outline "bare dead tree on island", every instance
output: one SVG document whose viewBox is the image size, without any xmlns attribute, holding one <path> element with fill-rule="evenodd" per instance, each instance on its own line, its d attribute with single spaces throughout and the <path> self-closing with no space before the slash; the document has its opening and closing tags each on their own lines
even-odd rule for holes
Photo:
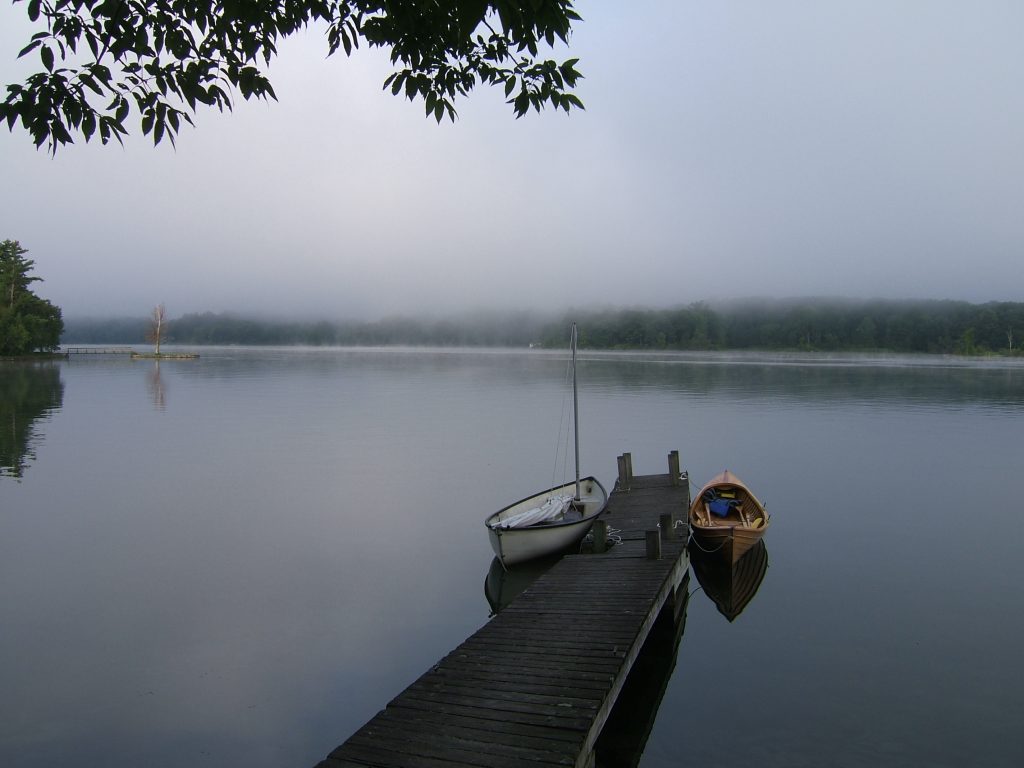
<svg viewBox="0 0 1024 768">
<path fill-rule="evenodd" d="M 161 302 L 152 312 L 148 330 L 146 336 L 146 341 L 155 344 L 155 353 L 159 356 L 162 337 L 166 331 L 165 308 Z"/>
</svg>

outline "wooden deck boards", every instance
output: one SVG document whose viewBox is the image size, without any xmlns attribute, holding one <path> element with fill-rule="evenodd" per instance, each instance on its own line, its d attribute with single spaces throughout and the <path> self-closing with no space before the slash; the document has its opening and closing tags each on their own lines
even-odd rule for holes
<svg viewBox="0 0 1024 768">
<path fill-rule="evenodd" d="M 670 514 L 685 521 L 688 487 L 672 484 L 669 475 L 632 477 L 628 492 L 616 487 L 603 518 L 623 542 L 606 553 L 565 556 L 473 635 L 448 654 L 319 764 L 318 768 L 433 768 L 538 766 L 585 766 L 591 762 L 594 744 L 651 626 L 685 574 L 688 565 L 684 533 L 662 542 L 662 559 L 646 558 L 645 532 L 658 527 L 659 515 Z"/>
</svg>

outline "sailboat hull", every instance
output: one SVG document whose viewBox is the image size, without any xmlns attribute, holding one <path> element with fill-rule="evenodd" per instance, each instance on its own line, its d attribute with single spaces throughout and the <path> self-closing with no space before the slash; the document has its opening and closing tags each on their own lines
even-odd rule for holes
<svg viewBox="0 0 1024 768">
<path fill-rule="evenodd" d="M 580 497 L 561 518 L 530 526 L 515 528 L 502 528 L 501 522 L 524 511 L 541 505 L 552 496 L 566 495 L 573 496 L 576 490 L 575 481 L 537 493 L 498 511 L 486 519 L 490 542 L 495 554 L 505 567 L 543 556 L 561 552 L 577 544 L 589 531 L 596 519 L 606 507 L 608 498 L 606 490 L 593 476 L 580 479 Z"/>
</svg>

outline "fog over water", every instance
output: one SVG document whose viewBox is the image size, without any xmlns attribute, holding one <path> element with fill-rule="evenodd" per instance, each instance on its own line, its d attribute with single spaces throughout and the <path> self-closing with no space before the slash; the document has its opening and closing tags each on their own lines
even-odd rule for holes
<svg viewBox="0 0 1024 768">
<path fill-rule="evenodd" d="M 173 148 L 136 137 L 119 146 L 75 145 L 50 158 L 21 131 L 0 131 L 0 237 L 20 240 L 45 281 L 36 288 L 69 316 L 143 314 L 162 301 L 171 315 L 200 311 L 370 319 L 394 313 L 599 304 L 664 306 L 726 296 L 831 296 L 1024 300 L 1024 220 L 1018 215 L 1024 194 L 1024 98 L 1022 94 L 1024 5 L 1011 0 L 796 3 L 646 1 L 626 4 L 578 3 L 584 20 L 555 58 L 579 57 L 586 111 L 569 117 L 549 111 L 516 120 L 496 89 L 480 90 L 459 105 L 455 125 L 423 119 L 423 109 L 380 88 L 390 69 L 380 51 L 327 59 L 323 29 L 313 28 L 283 43 L 270 72 L 279 103 L 238 103 L 232 115 L 203 110 Z M 15 58 L 32 33 L 24 3 L 0 5 L 0 81 L 20 83 L 36 60 Z"/>
</svg>

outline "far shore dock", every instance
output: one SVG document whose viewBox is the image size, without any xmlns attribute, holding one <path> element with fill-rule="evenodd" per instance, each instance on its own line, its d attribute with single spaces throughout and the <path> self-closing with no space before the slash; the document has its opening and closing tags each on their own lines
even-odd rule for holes
<svg viewBox="0 0 1024 768">
<path fill-rule="evenodd" d="M 174 360 L 195 359 L 199 358 L 199 353 L 183 352 L 141 352 L 128 347 L 88 347 L 76 346 L 74 347 L 65 347 L 55 354 L 68 358 L 74 355 L 95 355 L 113 356 L 126 355 L 133 359 Z"/>
<path fill-rule="evenodd" d="M 131 359 L 147 359 L 164 360 L 195 359 L 199 358 L 199 353 L 161 353 L 131 352 Z"/>
<path fill-rule="evenodd" d="M 89 347 L 75 346 L 73 347 L 64 347 L 60 349 L 59 354 L 69 358 L 73 355 L 129 355 L 134 354 L 134 350 L 128 347 Z"/>
</svg>

